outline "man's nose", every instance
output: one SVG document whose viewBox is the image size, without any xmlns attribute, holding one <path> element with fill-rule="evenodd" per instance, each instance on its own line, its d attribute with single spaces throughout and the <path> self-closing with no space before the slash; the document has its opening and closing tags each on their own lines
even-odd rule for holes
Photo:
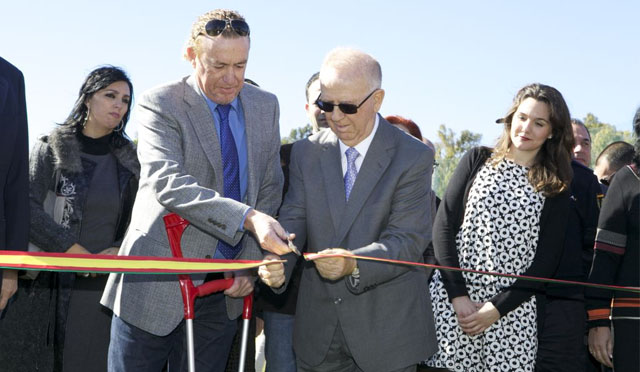
<svg viewBox="0 0 640 372">
<path fill-rule="evenodd" d="M 225 83 L 234 83 L 235 81 L 235 77 L 234 73 L 232 69 L 228 69 L 223 76 L 223 79 Z"/>
<path fill-rule="evenodd" d="M 331 120 L 335 122 L 341 120 L 346 115 L 340 110 L 339 106 L 335 105 L 333 111 L 329 113 L 326 114 L 329 115 L 330 115 Z"/>
</svg>

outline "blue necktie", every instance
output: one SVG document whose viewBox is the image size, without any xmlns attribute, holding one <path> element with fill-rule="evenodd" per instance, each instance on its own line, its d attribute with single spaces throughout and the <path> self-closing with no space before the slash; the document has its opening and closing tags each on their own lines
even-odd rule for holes
<svg viewBox="0 0 640 372">
<path fill-rule="evenodd" d="M 220 139 L 221 153 L 223 168 L 224 197 L 233 199 L 239 201 L 241 197 L 240 192 L 239 165 L 237 149 L 229 123 L 229 113 L 231 106 L 227 105 L 218 105 L 216 109 L 220 117 Z M 235 247 L 219 239 L 217 248 L 226 259 L 232 259 L 236 257 L 240 250 L 240 242 Z"/>
<path fill-rule="evenodd" d="M 344 177 L 344 183 L 345 187 L 346 199 L 348 201 L 351 191 L 355 182 L 356 177 L 358 172 L 357 171 L 355 162 L 359 154 L 355 148 L 351 147 L 345 151 L 347 162 L 347 170 Z"/>
</svg>

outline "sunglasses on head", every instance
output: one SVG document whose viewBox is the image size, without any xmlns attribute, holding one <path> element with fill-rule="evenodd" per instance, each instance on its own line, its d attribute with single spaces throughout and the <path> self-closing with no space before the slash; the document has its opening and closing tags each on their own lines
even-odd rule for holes
<svg viewBox="0 0 640 372">
<path fill-rule="evenodd" d="M 206 23 L 205 27 L 205 31 L 208 36 L 214 37 L 220 35 L 228 26 L 237 34 L 241 36 L 248 36 L 250 33 L 249 25 L 245 21 L 236 19 L 213 19 Z"/>
<path fill-rule="evenodd" d="M 340 111 L 345 114 L 356 114 L 359 108 L 379 89 L 375 89 L 358 105 L 346 103 L 333 104 L 333 103 L 320 100 L 319 96 L 315 103 L 322 111 L 329 112 L 333 112 L 335 106 L 339 107 Z"/>
</svg>

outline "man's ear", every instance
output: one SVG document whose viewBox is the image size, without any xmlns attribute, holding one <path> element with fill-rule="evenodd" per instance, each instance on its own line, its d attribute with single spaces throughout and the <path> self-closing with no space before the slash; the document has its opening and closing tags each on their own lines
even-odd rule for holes
<svg viewBox="0 0 640 372">
<path fill-rule="evenodd" d="M 386 92 L 382 89 L 380 89 L 376 92 L 375 92 L 373 96 L 374 102 L 375 111 L 378 112 L 381 106 L 384 99 L 385 93 Z"/>
<path fill-rule="evenodd" d="M 191 63 L 194 68 L 195 68 L 195 63 L 197 55 L 195 48 L 196 47 L 190 46 L 186 48 L 186 54 L 188 59 Z"/>
</svg>

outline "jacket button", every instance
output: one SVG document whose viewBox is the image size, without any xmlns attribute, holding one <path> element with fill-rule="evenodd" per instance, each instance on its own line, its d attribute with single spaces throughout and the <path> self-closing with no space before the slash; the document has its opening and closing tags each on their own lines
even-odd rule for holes
<svg viewBox="0 0 640 372">
<path fill-rule="evenodd" d="M 341 298 L 336 298 L 335 297 L 334 304 L 338 305 L 341 304 L 342 300 Z"/>
</svg>

